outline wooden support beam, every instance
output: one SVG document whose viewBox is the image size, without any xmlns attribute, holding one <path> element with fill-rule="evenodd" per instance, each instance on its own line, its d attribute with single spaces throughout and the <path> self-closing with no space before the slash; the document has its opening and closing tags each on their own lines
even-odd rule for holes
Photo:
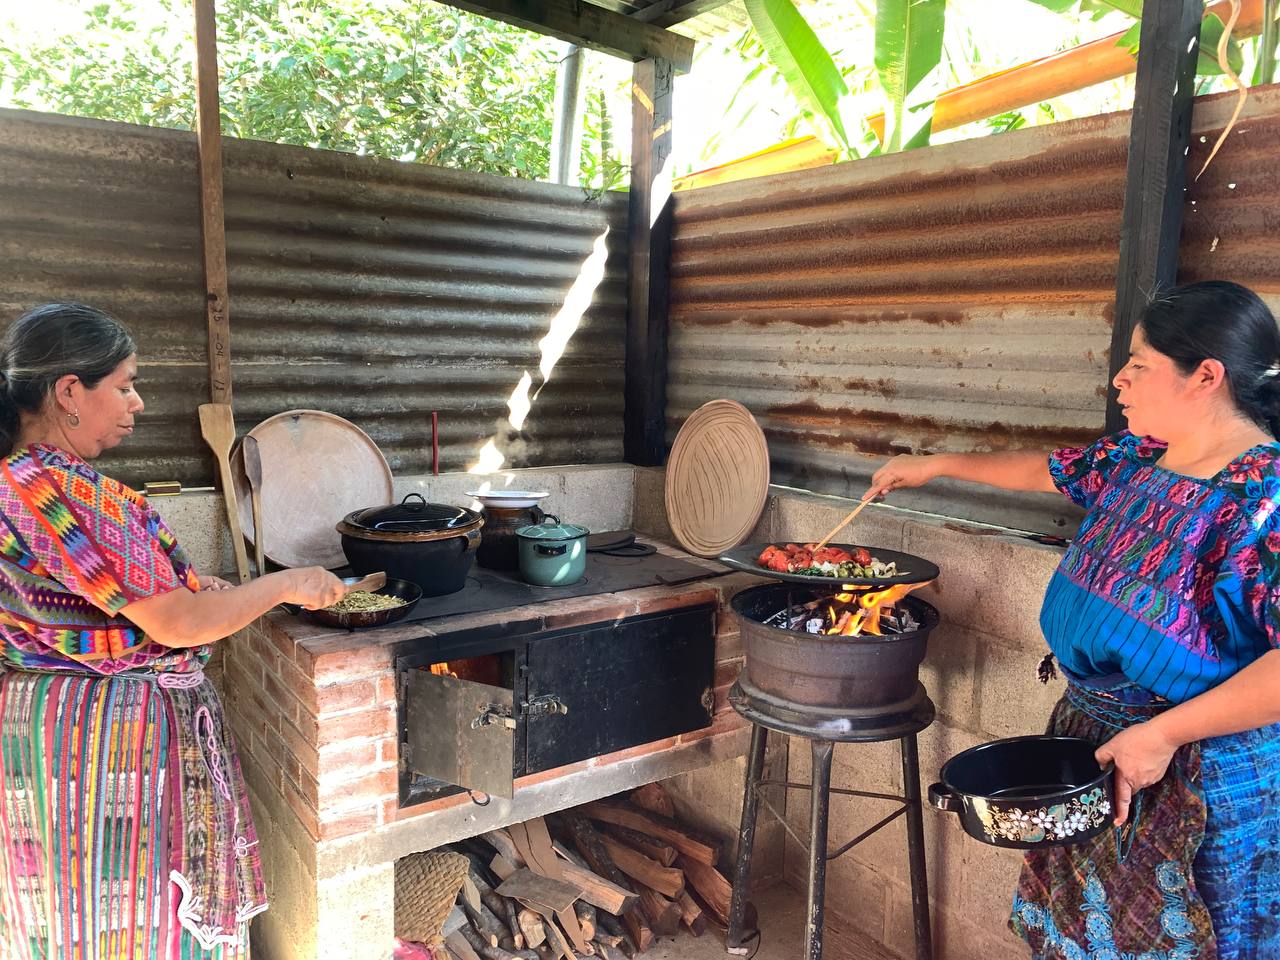
<svg viewBox="0 0 1280 960">
<path fill-rule="evenodd" d="M 216 50 L 216 20 L 213 0 L 193 0 L 196 33 L 197 137 L 202 223 L 201 232 L 205 287 L 211 402 L 231 404 L 230 338 L 227 302 L 228 296 L 224 216 L 218 70 Z"/>
<path fill-rule="evenodd" d="M 727 4 L 731 0 L 658 0 L 658 2 L 637 11 L 632 15 L 634 19 L 664 27 L 668 27 L 688 20 Z"/>
<path fill-rule="evenodd" d="M 1130 337 L 1152 292 L 1175 284 L 1176 280 L 1186 179 L 1186 155 L 1189 146 L 1200 26 L 1204 13 L 1204 0 L 1144 0 L 1127 170 L 1110 359 L 1110 379 L 1128 362 Z M 1122 429 L 1125 422 L 1108 381 L 1107 433 Z"/>
<path fill-rule="evenodd" d="M 442 0 L 453 6 L 625 59 L 639 61 L 654 58 L 670 61 L 678 72 L 684 73 L 690 69 L 694 47 L 693 40 L 583 0 Z"/>
<path fill-rule="evenodd" d="M 671 147 L 673 67 L 668 60 L 652 59 L 635 64 L 632 89 L 633 123 L 631 184 L 629 194 L 629 247 L 628 305 L 625 366 L 624 450 L 627 461 L 647 467 L 664 464 L 666 453 L 665 428 L 669 259 L 671 228 L 671 174 L 668 164 Z"/>
</svg>

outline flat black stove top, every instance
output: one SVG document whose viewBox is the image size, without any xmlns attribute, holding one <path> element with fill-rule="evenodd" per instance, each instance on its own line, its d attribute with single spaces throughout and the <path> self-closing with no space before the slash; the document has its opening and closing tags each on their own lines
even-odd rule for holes
<svg viewBox="0 0 1280 960">
<path fill-rule="evenodd" d="M 398 623 L 404 623 L 437 619 L 442 617 L 512 608 L 554 600 L 602 594 L 655 585 L 674 585 L 712 578 L 721 574 L 687 561 L 658 554 L 643 556 L 615 556 L 593 552 L 588 554 L 585 578 L 577 583 L 558 587 L 540 587 L 525 583 L 517 572 L 501 572 L 474 566 L 463 590 L 443 596 L 422 598 L 413 612 Z"/>
</svg>

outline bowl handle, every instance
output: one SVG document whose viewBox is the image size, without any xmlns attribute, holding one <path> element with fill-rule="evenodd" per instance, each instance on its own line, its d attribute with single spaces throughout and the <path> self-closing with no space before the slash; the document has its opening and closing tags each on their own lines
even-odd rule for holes
<svg viewBox="0 0 1280 960">
<path fill-rule="evenodd" d="M 955 794 L 941 783 L 935 783 L 930 785 L 927 792 L 930 805 L 938 810 L 948 812 L 958 812 L 961 808 L 959 799 Z"/>
</svg>

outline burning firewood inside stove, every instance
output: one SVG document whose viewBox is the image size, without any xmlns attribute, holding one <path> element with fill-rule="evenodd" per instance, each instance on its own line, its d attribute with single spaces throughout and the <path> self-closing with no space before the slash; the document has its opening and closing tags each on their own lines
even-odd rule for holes
<svg viewBox="0 0 1280 960">
<path fill-rule="evenodd" d="M 847 637 L 897 635 L 919 630 L 920 625 L 901 601 L 915 585 L 896 585 L 885 589 L 838 593 L 785 607 L 763 621 L 767 625 L 794 631 Z"/>
</svg>

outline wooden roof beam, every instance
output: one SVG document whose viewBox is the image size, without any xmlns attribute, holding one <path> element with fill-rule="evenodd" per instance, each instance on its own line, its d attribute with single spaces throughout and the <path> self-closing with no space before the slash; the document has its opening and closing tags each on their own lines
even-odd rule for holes
<svg viewBox="0 0 1280 960">
<path fill-rule="evenodd" d="M 633 19 L 651 23 L 661 27 L 668 27 L 694 18 L 715 9 L 728 4 L 732 0 L 658 0 L 651 5 L 638 10 L 631 15 Z"/>
<path fill-rule="evenodd" d="M 442 0 L 449 5 L 634 62 L 655 58 L 670 61 L 678 72 L 689 72 L 694 49 L 694 40 L 582 0 Z"/>
</svg>

